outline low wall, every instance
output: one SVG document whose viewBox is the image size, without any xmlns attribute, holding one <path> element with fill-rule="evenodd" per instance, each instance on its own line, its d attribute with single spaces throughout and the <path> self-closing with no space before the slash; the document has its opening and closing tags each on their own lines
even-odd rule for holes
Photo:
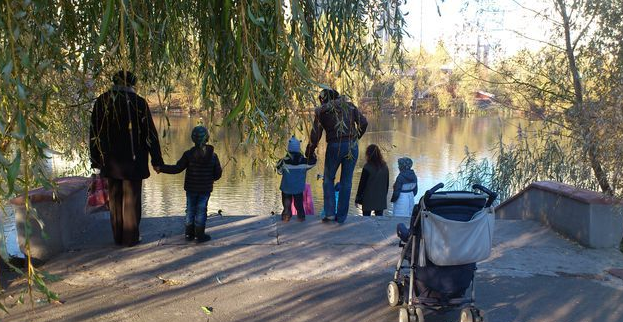
<svg viewBox="0 0 623 322">
<path fill-rule="evenodd" d="M 31 256 L 38 261 L 45 261 L 65 250 L 87 225 L 89 218 L 85 212 L 88 186 L 92 180 L 81 176 L 55 179 L 58 188 L 55 192 L 41 188 L 30 191 L 29 196 L 30 204 L 43 225 L 43 230 L 37 221 L 31 216 L 29 221 L 31 229 L 30 238 L 30 244 Z M 26 222 L 27 218 L 24 195 L 10 200 L 14 208 L 19 248 L 25 253 Z"/>
<path fill-rule="evenodd" d="M 552 181 L 539 181 L 531 184 L 522 191 L 496 207 L 496 216 L 501 219 L 526 219 L 539 221 L 556 231 L 588 247 L 597 248 L 619 247 L 623 234 L 623 202 L 600 193 L 583 189 Z"/>
</svg>

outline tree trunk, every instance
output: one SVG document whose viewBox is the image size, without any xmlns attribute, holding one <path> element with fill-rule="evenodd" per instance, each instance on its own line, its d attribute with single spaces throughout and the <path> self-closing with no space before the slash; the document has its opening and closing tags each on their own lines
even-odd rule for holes
<svg viewBox="0 0 623 322">
<path fill-rule="evenodd" d="M 579 113 L 580 117 L 579 123 L 580 133 L 583 142 L 588 148 L 588 154 L 591 167 L 603 193 L 613 196 L 613 191 L 608 179 L 607 175 L 602 166 L 597 153 L 595 143 L 590 131 L 591 126 L 588 122 L 589 118 L 588 112 L 583 102 L 583 93 L 580 75 L 577 67 L 571 37 L 571 27 L 570 18 L 567 13 L 565 0 L 554 0 L 557 6 L 563 20 L 563 24 L 565 41 L 566 53 L 571 74 L 573 78 L 574 94 L 574 106 Z"/>
</svg>

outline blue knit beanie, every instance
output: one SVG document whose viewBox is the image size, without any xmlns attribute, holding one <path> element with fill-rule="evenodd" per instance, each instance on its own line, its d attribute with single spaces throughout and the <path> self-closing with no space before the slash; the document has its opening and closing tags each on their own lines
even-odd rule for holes
<svg viewBox="0 0 623 322">
<path fill-rule="evenodd" d="M 206 127 L 200 125 L 193 128 L 191 135 L 191 138 L 195 146 L 200 146 L 205 144 L 209 136 L 209 135 L 208 131 Z"/>
<path fill-rule="evenodd" d="M 296 152 L 300 153 L 301 150 L 300 145 L 300 141 L 293 135 L 288 142 L 288 146 L 287 151 L 290 152 Z"/>
</svg>

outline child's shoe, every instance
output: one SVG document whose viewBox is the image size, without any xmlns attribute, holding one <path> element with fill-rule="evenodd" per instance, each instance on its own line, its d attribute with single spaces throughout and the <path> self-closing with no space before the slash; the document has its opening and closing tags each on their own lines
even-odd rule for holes
<svg viewBox="0 0 623 322">
<path fill-rule="evenodd" d="M 205 233 L 205 226 L 195 226 L 195 235 L 197 243 L 202 243 L 210 240 L 211 238 L 211 236 L 210 235 Z"/>
<path fill-rule="evenodd" d="M 185 240 L 188 241 L 192 241 L 195 237 L 195 228 L 194 224 L 189 224 L 191 225 L 186 224 L 188 225 L 185 225 Z"/>
<path fill-rule="evenodd" d="M 301 222 L 305 221 L 306 217 L 305 219 L 305 214 L 297 214 L 297 219 L 300 223 Z"/>
<path fill-rule="evenodd" d="M 282 221 L 285 222 L 289 222 L 292 216 L 293 215 L 287 214 L 282 214 L 281 217 Z"/>
</svg>

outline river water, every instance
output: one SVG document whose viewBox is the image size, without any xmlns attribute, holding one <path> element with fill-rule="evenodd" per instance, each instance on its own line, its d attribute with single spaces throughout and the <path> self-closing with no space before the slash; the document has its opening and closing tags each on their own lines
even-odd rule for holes
<svg viewBox="0 0 623 322">
<path fill-rule="evenodd" d="M 450 175 L 455 174 L 459 165 L 465 156 L 466 148 L 484 157 L 490 156 L 491 150 L 497 143 L 500 137 L 515 137 L 518 128 L 510 120 L 496 116 L 389 116 L 370 116 L 368 130 L 359 143 L 360 154 L 355 172 L 349 214 L 361 214 L 361 210 L 354 207 L 354 196 L 364 163 L 364 154 L 366 146 L 373 143 L 381 146 L 390 171 L 390 189 L 398 173 L 397 159 L 405 155 L 412 158 L 419 185 L 418 197 L 438 182 L 447 182 Z M 216 213 L 219 209 L 228 215 L 266 215 L 281 212 L 280 178 L 272 167 L 267 166 L 262 157 L 244 149 L 236 148 L 239 141 L 238 133 L 224 130 L 213 130 L 210 143 L 214 145 L 222 164 L 226 164 L 222 179 L 216 183 L 208 206 L 208 213 Z M 153 173 L 144 183 L 143 207 L 145 216 L 182 215 L 185 209 L 185 193 L 183 189 L 184 174 L 172 175 Z M 186 117 L 169 117 L 170 126 L 166 136 L 161 143 L 166 152 L 165 163 L 175 163 L 185 150 L 191 147 L 190 132 L 198 122 L 198 118 Z M 324 138 L 317 152 L 319 159 L 317 166 L 308 172 L 307 180 L 311 185 L 317 215 L 322 209 L 322 179 L 318 180 L 317 175 L 323 173 L 323 162 L 325 145 Z M 161 117 L 155 116 L 155 124 L 161 124 L 161 133 L 165 123 Z M 392 207 L 390 202 L 386 214 L 392 215 Z M 303 140 L 302 149 L 307 143 L 307 138 L 298 138 Z"/>
<path fill-rule="evenodd" d="M 428 189 L 440 182 L 447 183 L 450 175 L 455 175 L 467 149 L 481 157 L 490 157 L 492 149 L 502 137 L 506 139 L 515 137 L 520 120 L 496 116 L 398 116 L 381 115 L 369 117 L 369 128 L 359 143 L 359 159 L 355 170 L 349 211 L 349 215 L 360 215 L 362 211 L 354 206 L 354 197 L 365 160 L 364 154 L 366 146 L 373 143 L 380 146 L 390 171 L 390 194 L 392 185 L 398 173 L 397 159 L 404 156 L 412 158 L 419 185 L 417 199 Z M 208 205 L 208 213 L 212 214 L 220 210 L 226 215 L 268 215 L 272 212 L 280 213 L 282 209 L 279 187 L 281 177 L 274 171 L 273 161 L 258 153 L 251 147 L 238 145 L 244 135 L 233 129 L 212 128 L 210 142 L 214 146 L 223 166 L 223 177 L 216 183 Z M 152 176 L 143 182 L 143 217 L 154 217 L 183 215 L 185 210 L 185 193 L 183 189 L 184 173 L 175 175 L 157 174 L 152 171 Z M 163 116 L 155 115 L 154 120 L 159 129 L 165 162 L 169 164 L 175 163 L 185 150 L 191 147 L 190 133 L 200 120 L 196 117 L 169 117 L 168 122 Z M 323 173 L 325 144 L 324 137 L 317 151 L 319 158 L 318 164 L 308 172 L 307 180 L 311 185 L 316 214 L 322 210 L 322 179 L 317 179 L 318 175 Z M 17 244 L 14 218 L 8 206 L 8 215 L 3 218 L 3 230 L 6 240 L 6 250 L 12 256 L 21 256 Z M 392 206 L 389 202 L 386 215 L 392 215 Z M 308 139 L 301 136 L 303 150 Z M 285 155 L 285 145 L 278 155 Z M 60 169 L 51 169 L 56 173 Z"/>
</svg>

